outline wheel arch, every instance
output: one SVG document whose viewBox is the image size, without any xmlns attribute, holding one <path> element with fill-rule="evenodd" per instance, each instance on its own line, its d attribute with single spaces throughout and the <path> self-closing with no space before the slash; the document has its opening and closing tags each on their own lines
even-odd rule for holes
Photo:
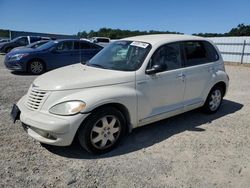
<svg viewBox="0 0 250 188">
<path fill-rule="evenodd" d="M 41 58 L 32 58 L 28 60 L 26 67 L 26 71 L 30 70 L 29 69 L 30 63 L 36 60 L 42 62 L 45 68 L 45 72 L 47 70 L 47 66 L 45 61 Z"/>
<path fill-rule="evenodd" d="M 90 113 L 91 113 L 91 114 L 96 112 L 97 111 L 108 107 L 112 107 L 120 111 L 124 116 L 126 123 L 126 128 L 125 126 L 126 131 L 132 132 L 131 119 L 129 112 L 129 109 L 128 111 L 127 107 L 120 103 L 116 102 L 111 102 L 109 103 L 103 104 L 94 108 Z M 83 120 L 82 124 L 87 121 L 90 116 L 87 117 L 87 118 Z M 82 126 L 79 126 L 78 131 L 79 129 Z"/>
<path fill-rule="evenodd" d="M 226 83 L 222 81 L 220 81 L 215 84 L 214 85 L 210 90 L 210 91 L 215 87 L 220 87 L 223 91 L 223 98 L 225 96 L 227 88 Z"/>
</svg>

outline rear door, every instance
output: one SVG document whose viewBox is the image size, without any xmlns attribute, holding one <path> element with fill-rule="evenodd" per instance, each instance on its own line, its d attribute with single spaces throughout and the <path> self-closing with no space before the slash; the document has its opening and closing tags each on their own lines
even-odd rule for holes
<svg viewBox="0 0 250 188">
<path fill-rule="evenodd" d="M 214 71 L 214 60 L 215 62 L 217 57 L 218 59 L 218 54 L 212 54 L 211 48 L 210 50 L 208 42 L 204 41 L 186 41 L 182 43 L 182 50 L 184 55 L 185 63 L 185 68 L 183 72 L 185 76 L 186 85 L 184 99 L 184 109 L 188 110 L 190 108 L 196 107 L 200 106 L 203 102 L 202 95 L 206 88 L 208 87 L 213 75 Z"/>
</svg>

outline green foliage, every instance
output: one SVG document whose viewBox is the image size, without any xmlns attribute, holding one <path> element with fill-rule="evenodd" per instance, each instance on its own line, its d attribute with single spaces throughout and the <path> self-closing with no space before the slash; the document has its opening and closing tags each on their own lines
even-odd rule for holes
<svg viewBox="0 0 250 188">
<path fill-rule="evenodd" d="M 133 30 L 135 31 L 127 30 L 116 29 L 106 28 L 101 28 L 97 31 L 91 30 L 90 32 L 82 31 L 83 32 L 78 32 L 77 35 L 78 36 L 82 38 L 100 37 L 107 37 L 113 39 L 119 39 L 127 37 L 137 36 L 139 35 L 156 34 L 168 34 L 172 33 L 177 34 L 183 34 L 178 32 L 162 31 L 154 31 L 156 30 L 145 31 Z"/>
<path fill-rule="evenodd" d="M 0 37 L 5 38 L 9 38 L 9 30 L 6 30 L 0 29 Z"/>
<path fill-rule="evenodd" d="M 229 37 L 230 36 L 250 36 L 250 25 L 239 24 L 236 28 L 231 29 L 229 33 L 227 33 Z"/>
<path fill-rule="evenodd" d="M 214 37 L 231 36 L 250 36 L 250 25 L 239 24 L 236 28 L 232 28 L 229 32 L 225 33 L 221 34 L 223 33 L 197 33 L 193 34 L 193 35 L 205 37 Z"/>
</svg>

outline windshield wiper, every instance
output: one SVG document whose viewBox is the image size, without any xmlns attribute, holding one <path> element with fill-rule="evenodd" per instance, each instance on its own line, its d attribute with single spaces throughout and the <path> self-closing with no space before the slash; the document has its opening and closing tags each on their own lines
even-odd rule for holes
<svg viewBox="0 0 250 188">
<path fill-rule="evenodd" d="M 88 66 L 96 67 L 105 69 L 107 68 L 99 64 L 85 64 Z"/>
</svg>

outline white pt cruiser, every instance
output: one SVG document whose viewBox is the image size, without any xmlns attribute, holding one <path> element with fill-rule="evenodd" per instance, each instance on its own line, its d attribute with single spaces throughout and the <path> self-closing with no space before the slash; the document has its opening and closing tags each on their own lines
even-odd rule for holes
<svg viewBox="0 0 250 188">
<path fill-rule="evenodd" d="M 223 60 L 217 48 L 209 41 L 203 38 L 184 35 L 168 35 L 158 34 L 126 38 L 112 43 L 87 62 L 83 64 L 77 64 L 58 69 L 39 76 L 30 87 L 27 95 L 23 96 L 13 108 L 11 113 L 14 120 L 20 119 L 28 134 L 39 142 L 53 145 L 66 146 L 71 144 L 76 135 L 82 147 L 92 153 L 104 153 L 115 147 L 125 132 L 147 124 L 201 107 L 208 113 L 213 113 L 217 111 L 227 90 L 229 79 L 225 71 Z"/>
</svg>

